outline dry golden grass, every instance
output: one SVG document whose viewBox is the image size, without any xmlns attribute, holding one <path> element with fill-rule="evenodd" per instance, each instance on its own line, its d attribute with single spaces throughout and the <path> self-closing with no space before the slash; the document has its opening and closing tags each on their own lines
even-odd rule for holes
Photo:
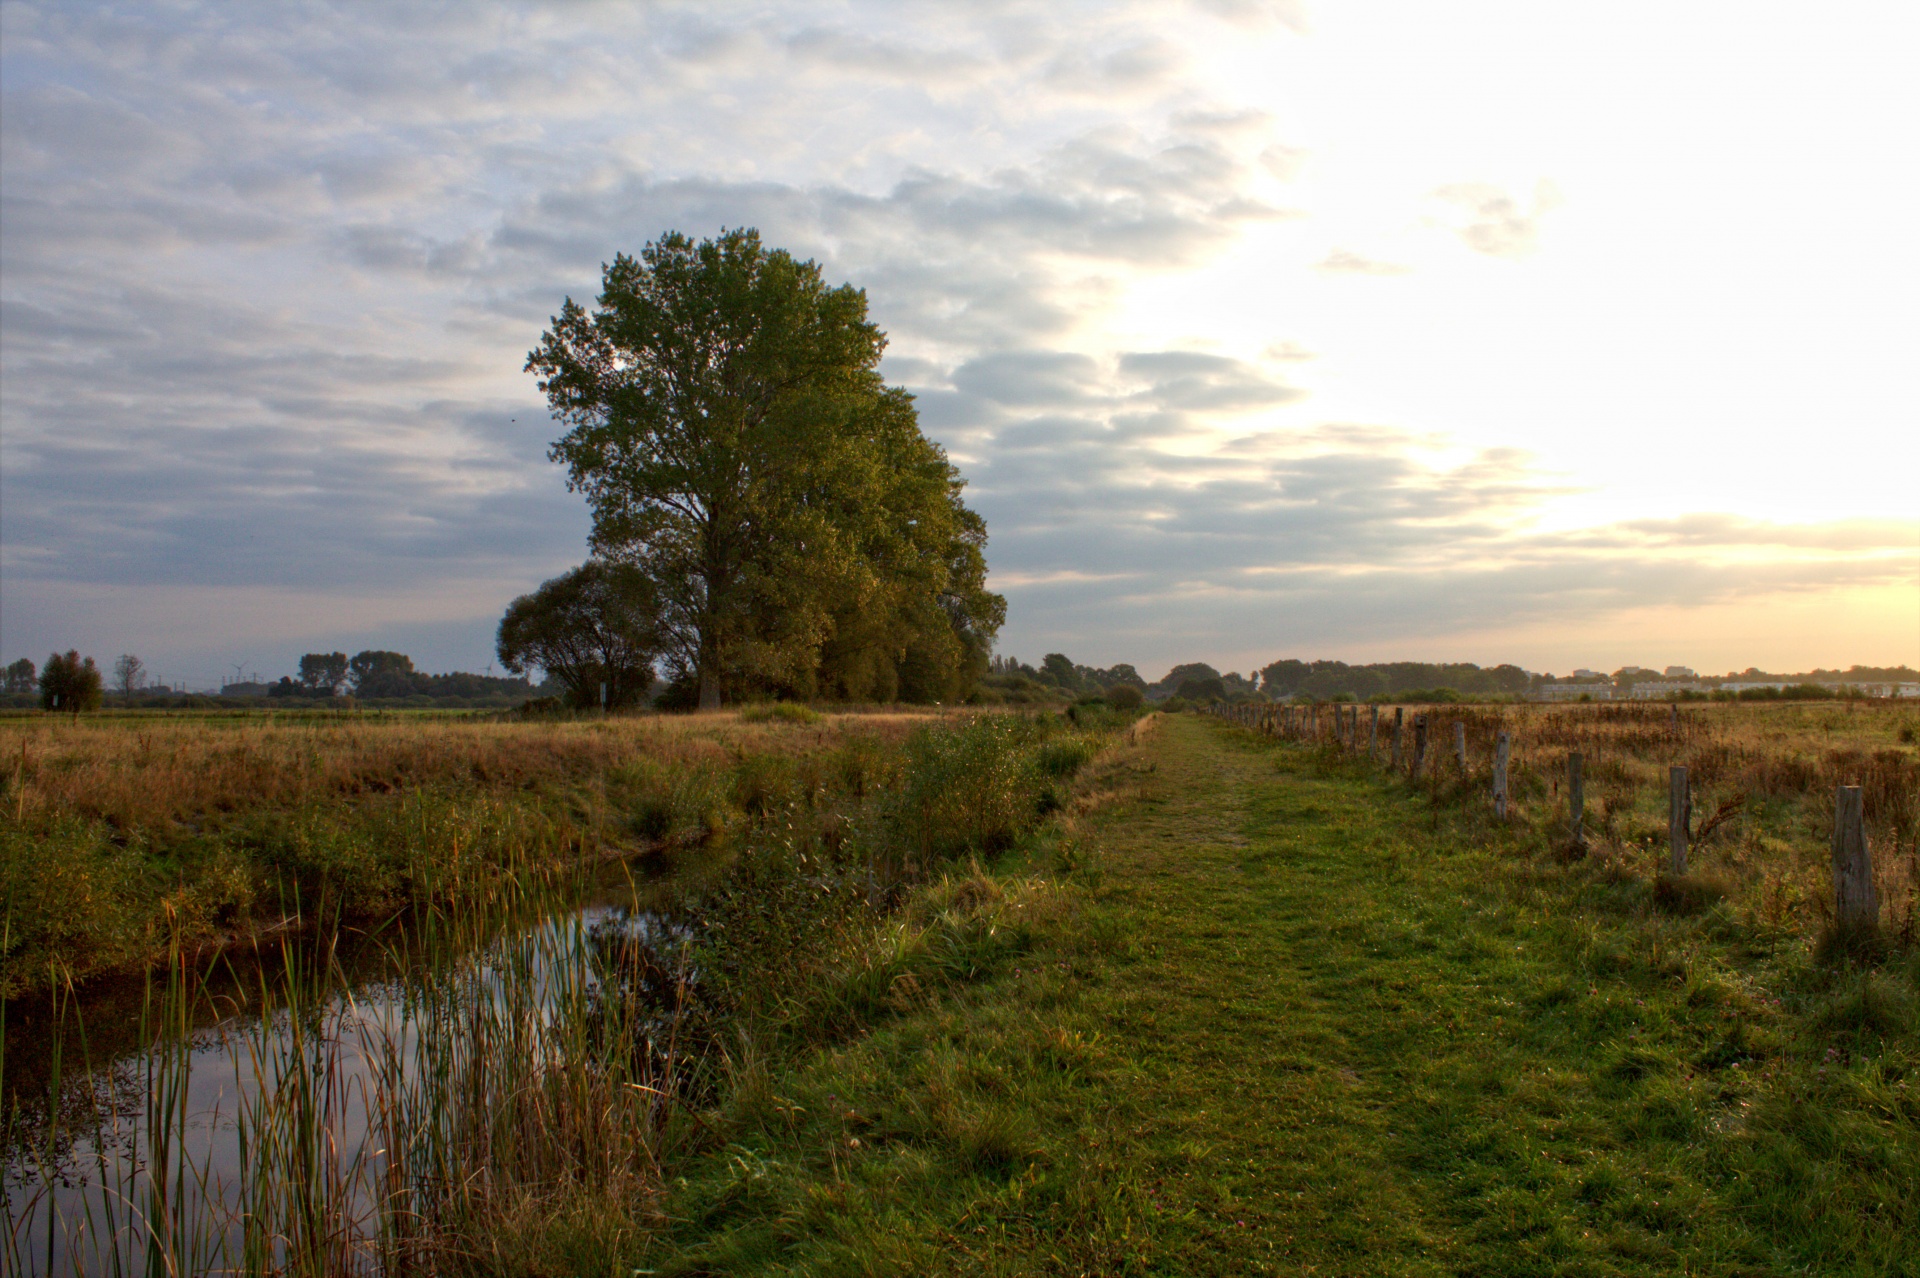
<svg viewBox="0 0 1920 1278">
<path fill-rule="evenodd" d="M 116 829 L 153 828 L 247 810 L 292 809 L 311 803 L 394 793 L 433 784 L 505 792 L 545 782 L 598 777 L 641 758 L 667 765 L 725 765 L 751 754 L 802 754 L 834 749 L 856 734 L 895 743 L 933 715 L 926 713 L 865 713 L 821 716 L 816 723 L 746 722 L 736 712 L 698 716 L 642 716 L 565 722 L 427 718 L 392 716 L 187 718 L 162 715 L 83 718 L 76 723 L 57 716 L 0 719 L 0 774 L 6 781 L 4 816 L 33 829 L 64 815 L 104 820 Z"/>
<path fill-rule="evenodd" d="M 810 804 L 827 792 L 886 784 L 906 737 L 933 714 L 872 712 L 788 717 L 748 714 L 533 721 L 400 715 L 145 715 L 0 718 L 0 995 L 136 964 L 177 944 L 198 950 L 240 940 L 295 918 L 377 916 L 424 904 L 483 900 L 526 879 L 591 861 L 719 837 L 788 803 Z"/>
</svg>

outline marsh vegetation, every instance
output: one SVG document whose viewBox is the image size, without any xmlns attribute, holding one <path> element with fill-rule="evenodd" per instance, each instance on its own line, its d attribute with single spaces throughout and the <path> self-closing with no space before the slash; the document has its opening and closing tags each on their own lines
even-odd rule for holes
<svg viewBox="0 0 1920 1278">
<path fill-rule="evenodd" d="M 1003 852 L 1031 830 L 1121 717 L 1083 708 L 1073 716 L 822 715 L 796 706 L 734 716 L 555 723 L 114 721 L 21 727 L 7 821 L 9 1003 L 0 1042 L 7 1092 L 9 1262 L 33 1271 L 493 1271 L 643 1234 L 675 1151 L 703 1144 L 700 1114 L 776 1053 L 849 1032 L 1004 942 L 924 907 L 955 867 Z"/>
</svg>

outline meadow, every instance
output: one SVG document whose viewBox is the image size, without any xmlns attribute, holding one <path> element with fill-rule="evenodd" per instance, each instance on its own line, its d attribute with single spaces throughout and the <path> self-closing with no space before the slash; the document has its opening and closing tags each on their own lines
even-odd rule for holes
<svg viewBox="0 0 1920 1278">
<path fill-rule="evenodd" d="M 823 716 L 797 707 L 699 720 L 658 716 L 533 721 L 460 715 L 291 712 L 199 716 L 168 713 L 0 718 L 5 788 L 0 793 L 1 996 L 46 989 L 184 951 L 204 953 L 283 930 L 370 919 L 425 905 L 481 902 L 529 878 L 576 870 L 582 864 L 714 842 L 787 802 L 883 785 L 895 771 L 898 745 L 930 716 L 904 713 Z"/>
<path fill-rule="evenodd" d="M 771 705 L 729 715 L 518 722 L 341 718 L 49 721 L 21 725 L 7 819 L 7 957 L 15 991 L 0 1022 L 0 1069 L 6 1080 L 10 1260 L 43 1273 L 145 1269 L 346 1272 L 444 1267 L 485 1239 L 513 1251 L 503 1212 L 541 1236 L 556 1219 L 626 1238 L 659 1185 L 662 1157 L 687 1137 L 686 1105 L 727 1092 L 743 1032 L 796 1036 L 841 1031 L 938 972 L 961 941 L 953 928 L 913 916 L 906 903 L 961 860 L 1003 852 L 1059 804 L 1059 788 L 1125 719 L 1090 708 L 1066 716 L 839 714 Z"/>
<path fill-rule="evenodd" d="M 105 1067 L 85 1035 L 47 1032 L 63 989 L 71 1025 L 110 981 L 57 979 L 10 1003 L 0 1045 L 9 1079 L 9 1257 L 25 1272 L 111 1272 L 124 1252 L 53 1245 L 49 1205 L 85 1238 L 139 1239 L 123 1269 L 226 1265 L 244 1272 L 519 1274 L 745 1273 L 1912 1274 L 1920 1263 L 1920 950 L 1913 942 L 1917 714 L 1894 704 L 1667 706 L 1428 706 L 1430 747 L 1418 780 L 1355 737 L 1275 734 L 1196 714 L 827 715 L 793 706 L 724 716 L 567 722 L 382 721 L 180 724 L 36 724 L 10 817 L 92 855 L 138 857 L 146 939 L 121 953 L 163 963 L 111 1011 L 147 1049 Z M 251 927 L 270 929 L 283 902 L 330 902 L 300 930 L 261 931 L 272 964 L 204 948 L 164 902 L 195 884 L 194 834 L 252 876 Z M 1883 913 L 1872 938 L 1831 945 L 1827 843 L 1833 783 L 1863 784 Z M 1694 770 L 1696 842 L 1685 883 L 1666 876 L 1666 766 Z M 215 1127 L 193 1077 L 238 1078 L 233 1147 L 210 1152 L 187 1133 Z M 1511 812 L 1494 818 L 1487 762 L 1498 731 L 1513 737 Z M 1568 839 L 1564 756 L 1587 757 L 1585 843 Z M 114 1192 L 91 1201 L 58 1179 L 79 1174 Z M 62 756 L 53 730 L 99 735 Z M 150 1170 L 104 1153 L 117 1138 Z"/>
<path fill-rule="evenodd" d="M 1750 922 L 1802 937 L 1826 937 L 1834 918 L 1830 845 L 1837 785 L 1860 786 L 1885 939 L 1911 948 L 1920 913 L 1920 706 L 1880 699 L 1818 702 L 1576 705 L 1382 706 L 1377 730 L 1372 706 L 1328 705 L 1285 712 L 1245 706 L 1229 716 L 1353 760 L 1412 777 L 1416 714 L 1426 716 L 1428 741 L 1418 783 L 1434 804 L 1491 808 L 1496 738 L 1510 736 L 1508 821 L 1562 856 L 1586 861 L 1593 872 L 1652 884 L 1666 908 L 1699 911 L 1725 907 Z M 1685 875 L 1669 874 L 1669 768 L 1687 768 L 1689 848 Z M 1579 846 L 1573 846 L 1567 762 L 1575 752 L 1583 759 L 1584 807 Z M 1392 739 L 1396 710 L 1403 725 L 1398 755 Z"/>
</svg>

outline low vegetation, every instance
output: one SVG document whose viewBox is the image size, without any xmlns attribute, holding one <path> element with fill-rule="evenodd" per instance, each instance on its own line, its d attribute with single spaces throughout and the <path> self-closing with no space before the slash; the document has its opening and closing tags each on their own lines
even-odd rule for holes
<svg viewBox="0 0 1920 1278">
<path fill-rule="evenodd" d="M 1870 764 L 1888 777 L 1871 819 L 1886 866 L 1910 849 L 1913 746 L 1887 708 L 1706 706 L 1678 732 L 1633 708 L 1470 709 L 1469 769 L 1453 767 L 1444 730 L 1420 784 L 1331 745 L 1276 740 L 1198 715 L 1125 716 L 1088 702 L 1048 715 L 888 720 L 769 705 L 725 720 L 459 726 L 404 787 L 488 783 L 598 813 L 599 838 L 725 840 L 709 872 L 675 881 L 656 925 L 583 927 L 594 984 L 561 998 L 539 1043 L 514 1038 L 539 1019 L 508 1006 L 436 1030 L 448 1069 L 390 1076 L 421 1175 L 386 1181 L 390 1211 L 315 1234 L 288 1198 L 280 1236 L 329 1238 L 312 1267 L 502 1274 L 882 1273 L 1907 1274 L 1920 1212 L 1920 961 L 1892 878 L 1885 935 L 1865 950 L 1821 948 L 1819 787 Z M 1702 826 L 1738 792 L 1698 852 L 1699 892 L 1663 890 L 1653 824 L 1674 750 L 1703 765 Z M 422 743 L 367 738 L 347 762 L 262 770 L 280 803 L 399 767 Z M 1519 732 L 1514 818 L 1494 821 L 1477 763 L 1497 726 Z M 1553 777 L 1569 746 L 1589 752 L 1590 840 L 1573 855 Z M 246 788 L 232 776 L 180 801 L 209 809 Z M 553 958 L 493 960 L 530 975 Z"/>
<path fill-rule="evenodd" d="M 804 710 L 799 719 L 774 715 L 694 720 L 660 717 L 515 722 L 405 716 L 359 718 L 309 714 L 0 721 L 0 897 L 6 936 L 0 951 L 0 992 L 15 994 L 142 962 L 178 947 L 192 952 L 295 922 L 375 918 L 427 904 L 476 903 L 526 878 L 566 872 L 577 865 L 723 838 L 797 795 L 824 804 L 841 789 L 877 787 L 896 770 L 895 749 L 929 717 L 907 714 L 820 717 Z"/>
</svg>

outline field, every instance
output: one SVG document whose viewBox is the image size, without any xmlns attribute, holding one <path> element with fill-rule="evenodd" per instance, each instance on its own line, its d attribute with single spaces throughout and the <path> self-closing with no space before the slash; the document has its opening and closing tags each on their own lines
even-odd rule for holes
<svg viewBox="0 0 1920 1278">
<path fill-rule="evenodd" d="M 1412 773 L 1413 713 L 1426 714 L 1430 737 L 1421 784 L 1433 803 L 1490 805 L 1496 736 L 1510 734 L 1510 821 L 1539 841 L 1588 862 L 1592 871 L 1652 883 L 1670 906 L 1703 910 L 1723 903 L 1745 920 L 1803 937 L 1820 935 L 1833 918 L 1830 848 L 1836 785 L 1859 785 L 1885 925 L 1900 945 L 1914 944 L 1920 865 L 1920 706 L 1857 700 L 1819 703 L 1541 706 L 1520 705 L 1404 707 L 1400 774 Z M 1329 706 L 1295 712 L 1290 732 L 1282 717 L 1269 713 L 1261 728 L 1357 761 L 1369 756 L 1373 706 Z M 1686 767 L 1692 809 L 1687 874 L 1677 879 L 1663 872 L 1669 853 L 1669 775 L 1675 765 Z M 1585 808 L 1581 848 L 1571 848 L 1566 759 L 1577 751 L 1583 758 Z M 1391 771 L 1394 766 L 1391 707 L 1384 707 L 1371 763 Z M 1465 727 L 1466 763 L 1457 758 L 1455 724 Z"/>
<path fill-rule="evenodd" d="M 58 716 L 0 719 L 5 788 L 0 794 L 0 898 L 6 902 L 7 943 L 0 947 L 0 995 L 47 988 L 184 950 L 203 950 L 319 918 L 367 919 L 426 904 L 481 901 L 521 878 L 564 871 L 581 863 L 712 841 L 795 796 L 882 783 L 894 767 L 895 748 L 927 715 L 732 715 L 698 722 L 664 716 L 536 723 L 406 714 L 363 716 L 285 713 L 239 715 L 129 714 L 70 721 Z"/>
<path fill-rule="evenodd" d="M 256 924 L 297 891 L 337 926 L 400 906 L 453 926 L 611 855 L 680 866 L 644 907 L 681 936 L 574 928 L 576 946 L 487 959 L 486 971 L 550 972 L 567 955 L 594 975 L 533 1015 L 529 978 L 416 1036 L 448 1047 L 441 1072 L 396 1069 L 371 1085 L 442 1151 L 433 1175 L 410 1180 L 367 1162 L 386 1204 L 298 1201 L 310 1164 L 275 1153 L 250 1172 L 275 1203 L 261 1264 L 298 1272 L 711 1273 L 1913 1274 L 1920 1265 L 1920 951 L 1914 944 L 1916 717 L 1911 708 L 1843 704 L 1686 707 L 1677 730 L 1665 707 L 1439 707 L 1419 781 L 1332 735 L 1283 740 L 1205 715 L 939 718 L 791 715 L 570 723 L 114 723 L 35 726 L 8 802 L 19 846 L 141 859 L 150 944 L 205 864 L 248 869 Z M 1826 846 L 1834 782 L 1864 784 L 1883 914 L 1873 935 L 1832 944 Z M 1697 844 L 1684 883 L 1663 875 L 1667 765 L 1693 769 Z M 1514 812 L 1497 823 L 1487 798 L 1488 751 L 1499 730 L 1514 734 Z M 1587 844 L 1569 844 L 1562 777 L 1569 748 L 1587 756 Z M 335 861 L 295 861 L 258 831 L 325 829 Z M 341 1116 L 288 1104 L 245 1121 L 315 1137 Z M 211 989 L 182 976 L 149 999 L 163 1013 Z M 1468 726 L 1467 766 L 1452 759 L 1454 720 Z M 21 853 L 9 874 L 57 873 Z M 292 980 L 259 1000 L 293 1008 Z"/>
</svg>

